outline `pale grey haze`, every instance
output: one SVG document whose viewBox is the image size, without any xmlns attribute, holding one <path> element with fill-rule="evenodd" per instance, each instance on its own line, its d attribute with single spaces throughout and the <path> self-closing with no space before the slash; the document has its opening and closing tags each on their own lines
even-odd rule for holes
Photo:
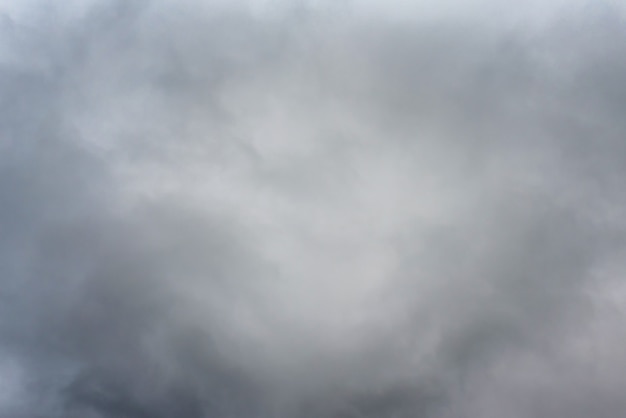
<svg viewBox="0 0 626 418">
<path fill-rule="evenodd" d="M 624 418 L 626 409 L 626 12 L 618 1 L 347 1 L 1 0 L 0 5 L 0 418 Z"/>
</svg>

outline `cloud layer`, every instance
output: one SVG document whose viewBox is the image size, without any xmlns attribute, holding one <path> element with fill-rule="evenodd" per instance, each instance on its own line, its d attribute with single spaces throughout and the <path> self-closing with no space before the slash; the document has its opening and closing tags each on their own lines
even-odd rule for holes
<svg viewBox="0 0 626 418">
<path fill-rule="evenodd" d="M 0 415 L 15 417 L 159 418 L 247 417 L 619 417 L 626 406 L 624 244 L 626 200 L 622 187 L 626 172 L 626 27 L 618 4 L 594 2 L 567 7 L 559 2 L 510 10 L 502 1 L 480 2 L 470 11 L 451 2 L 427 11 L 391 3 L 137 1 L 37 2 L 0 2 L 0 332 Z"/>
</svg>

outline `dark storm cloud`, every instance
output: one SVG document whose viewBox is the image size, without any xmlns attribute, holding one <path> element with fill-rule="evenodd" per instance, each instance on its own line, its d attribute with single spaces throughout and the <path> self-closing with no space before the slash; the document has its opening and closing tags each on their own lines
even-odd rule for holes
<svg viewBox="0 0 626 418">
<path fill-rule="evenodd" d="M 20 8 L 6 1 L 0 53 L 0 415 L 56 417 L 437 417 L 617 417 L 624 408 L 624 264 L 624 196 L 621 183 L 626 171 L 623 112 L 626 102 L 626 48 L 624 23 L 617 7 L 573 9 L 543 26 L 480 25 L 480 18 L 398 19 L 362 14 L 369 7 L 277 4 L 270 8 L 215 2 L 99 1 L 88 4 L 29 2 Z"/>
</svg>

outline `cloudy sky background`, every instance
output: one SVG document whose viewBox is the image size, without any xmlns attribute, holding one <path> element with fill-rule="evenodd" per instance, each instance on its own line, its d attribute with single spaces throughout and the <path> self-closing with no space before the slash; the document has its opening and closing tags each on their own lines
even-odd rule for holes
<svg viewBox="0 0 626 418">
<path fill-rule="evenodd" d="M 361 418 L 622 417 L 626 408 L 626 192 L 626 8 L 617 1 L 377 1 L 308 1 L 96 0 L 84 1 L 4 0 L 0 2 L 0 418 L 157 418 L 176 417 Z"/>
</svg>

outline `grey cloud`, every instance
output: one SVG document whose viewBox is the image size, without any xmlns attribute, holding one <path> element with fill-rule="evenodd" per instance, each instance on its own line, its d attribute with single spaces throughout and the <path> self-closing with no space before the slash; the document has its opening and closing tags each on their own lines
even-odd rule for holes
<svg viewBox="0 0 626 418">
<path fill-rule="evenodd" d="M 623 154 L 624 60 L 623 23 L 616 7 L 570 14 L 546 28 L 479 26 L 474 19 L 407 21 L 365 17 L 353 9 L 280 5 L 266 14 L 217 2 L 99 1 L 79 13 L 69 5 L 49 5 L 3 20 L 0 66 L 0 376 L 0 415 L 55 417 L 406 417 L 577 416 L 619 417 L 624 407 L 623 304 L 624 200 L 620 182 L 626 171 Z"/>
</svg>

